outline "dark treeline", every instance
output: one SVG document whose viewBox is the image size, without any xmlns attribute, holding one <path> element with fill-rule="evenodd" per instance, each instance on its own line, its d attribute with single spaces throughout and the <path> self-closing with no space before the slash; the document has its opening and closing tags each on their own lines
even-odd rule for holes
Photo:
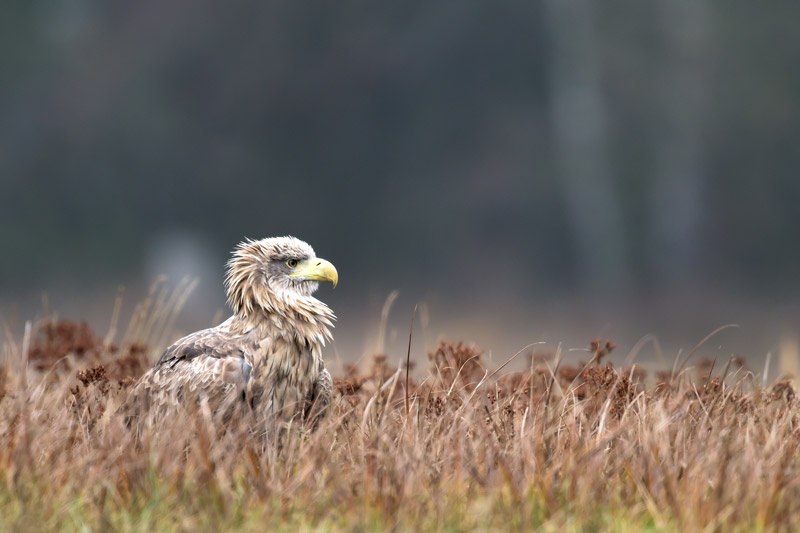
<svg viewBox="0 0 800 533">
<path fill-rule="evenodd" d="M 240 237 L 293 233 L 306 239 L 343 269 L 367 281 L 396 276 L 454 284 L 500 272 L 510 280 L 559 286 L 666 286 L 682 280 L 717 280 L 754 289 L 775 288 L 793 281 L 800 268 L 800 151 L 794 146 L 800 136 L 800 3 L 730 5 L 680 0 L 652 4 L 616 1 L 602 5 L 588 0 L 524 2 L 270 2 L 146 1 L 123 4 L 98 2 L 22 3 L 6 6 L 0 21 L 0 245 L 0 284 L 36 283 L 56 271 L 79 280 L 101 276 L 116 281 L 142 272 L 141 260 L 153 236 L 171 227 L 193 232 L 210 241 L 220 260 Z"/>
</svg>

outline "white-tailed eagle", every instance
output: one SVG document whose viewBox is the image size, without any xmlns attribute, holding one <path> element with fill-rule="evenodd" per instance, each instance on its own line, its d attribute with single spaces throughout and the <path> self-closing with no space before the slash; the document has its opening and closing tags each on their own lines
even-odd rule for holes
<svg viewBox="0 0 800 533">
<path fill-rule="evenodd" d="M 204 399 L 214 411 L 245 405 L 258 416 L 286 420 L 308 416 L 313 406 L 316 413 L 322 412 L 331 400 L 331 377 L 323 363 L 322 348 L 331 337 L 330 329 L 335 316 L 329 307 L 312 296 L 320 281 L 338 283 L 338 273 L 331 263 L 316 256 L 310 245 L 292 236 L 243 241 L 237 246 L 228 264 L 225 282 L 228 303 L 234 314 L 218 326 L 190 334 L 166 349 L 153 368 L 142 376 L 135 393 L 151 407 L 166 408 L 172 405 Z"/>
</svg>

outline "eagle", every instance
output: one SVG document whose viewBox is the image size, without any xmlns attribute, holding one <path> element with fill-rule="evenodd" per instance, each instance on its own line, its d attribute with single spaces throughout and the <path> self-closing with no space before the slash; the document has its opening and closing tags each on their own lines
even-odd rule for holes
<svg viewBox="0 0 800 533">
<path fill-rule="evenodd" d="M 233 309 L 233 315 L 217 326 L 187 335 L 166 349 L 152 368 L 142 376 L 134 392 L 149 408 L 156 407 L 162 412 L 173 406 L 205 401 L 213 412 L 224 411 L 229 414 L 243 406 L 261 419 L 295 420 L 323 414 L 331 399 L 332 381 L 322 359 L 322 349 L 332 337 L 330 330 L 336 317 L 328 306 L 312 296 L 321 282 L 339 283 L 337 270 L 330 262 L 317 256 L 311 246 L 299 239 L 287 236 L 243 241 L 235 248 L 227 265 L 225 284 L 228 305 Z"/>
</svg>

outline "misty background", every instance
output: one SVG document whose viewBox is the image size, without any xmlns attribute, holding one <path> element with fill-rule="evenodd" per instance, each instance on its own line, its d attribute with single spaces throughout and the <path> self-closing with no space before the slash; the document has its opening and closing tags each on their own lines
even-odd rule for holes
<svg viewBox="0 0 800 533">
<path fill-rule="evenodd" d="M 387 323 L 387 351 L 403 358 L 412 309 L 421 303 L 414 355 L 419 361 L 439 337 L 476 342 L 500 361 L 531 342 L 547 342 L 541 350 L 584 347 L 595 336 L 612 337 L 623 357 L 645 334 L 657 334 L 668 361 L 722 324 L 737 323 L 708 345 L 724 358 L 733 353 L 758 362 L 797 336 L 800 313 L 800 148 L 800 3 L 736 4 L 682 0 L 648 3 L 617 0 L 601 5 L 589 0 L 408 2 L 396 5 L 353 2 L 146 1 L 123 4 L 96 2 L 26 2 L 5 6 L 0 32 L 0 316 L 16 334 L 24 321 L 43 315 L 43 302 L 63 318 L 87 319 L 104 334 L 119 286 L 125 286 L 123 317 L 142 298 L 151 282 L 162 274 L 173 287 L 185 277 L 198 279 L 174 336 L 208 326 L 224 311 L 223 271 L 231 249 L 242 239 L 290 234 L 304 239 L 340 270 L 340 286 L 317 293 L 338 312 L 335 355 L 347 361 L 375 351 L 382 308 L 392 290 L 400 291 Z"/>
</svg>

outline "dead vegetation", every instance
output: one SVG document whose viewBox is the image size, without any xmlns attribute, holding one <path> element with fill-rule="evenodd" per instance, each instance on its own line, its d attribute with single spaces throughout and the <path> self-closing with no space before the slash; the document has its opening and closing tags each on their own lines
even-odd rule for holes
<svg viewBox="0 0 800 533">
<path fill-rule="evenodd" d="M 405 369 L 386 355 L 375 356 L 364 371 L 351 364 L 335 379 L 336 401 L 316 432 L 295 423 L 277 445 L 258 438 L 259 430 L 242 422 L 221 429 L 203 408 L 185 411 L 178 424 L 150 427 L 133 436 L 120 410 L 131 382 L 150 365 L 147 339 L 119 348 L 103 344 L 84 324 L 55 323 L 36 331 L 29 354 L 30 368 L 23 377 L 12 360 L 0 368 L 0 501 L 6 502 L 0 529 L 83 529 L 122 530 L 263 529 L 265 523 L 285 528 L 438 530 L 445 529 L 605 529 L 625 527 L 674 530 L 797 529 L 800 525 L 800 423 L 796 393 L 788 379 L 764 388 L 742 364 L 699 364 L 674 375 L 670 371 L 651 380 L 637 367 L 617 368 L 605 361 L 614 348 L 612 341 L 591 341 L 587 361 L 568 365 L 552 354 L 531 354 L 526 370 L 496 373 L 486 366 L 481 349 L 461 343 L 442 342 L 428 354 L 429 368 L 405 384 Z"/>
</svg>

